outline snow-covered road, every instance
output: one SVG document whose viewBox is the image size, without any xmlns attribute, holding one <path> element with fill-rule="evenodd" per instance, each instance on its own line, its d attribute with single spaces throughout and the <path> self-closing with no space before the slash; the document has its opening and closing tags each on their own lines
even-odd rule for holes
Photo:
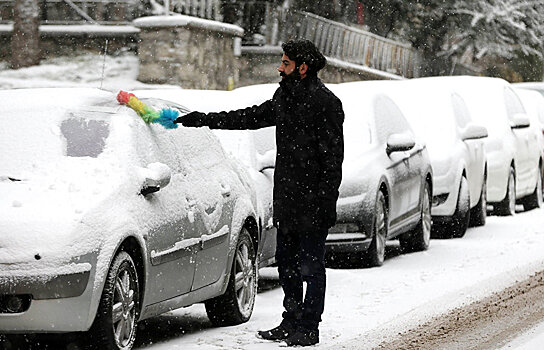
<svg viewBox="0 0 544 350">
<path fill-rule="evenodd" d="M 489 217 L 486 227 L 470 228 L 465 238 L 448 240 L 432 240 L 430 249 L 426 252 L 404 255 L 398 254 L 398 246 L 395 242 L 388 246 L 389 257 L 383 267 L 368 269 L 328 269 L 326 306 L 321 327 L 321 342 L 317 347 L 327 349 L 370 349 L 385 340 L 432 317 L 487 296 L 544 269 L 544 209 L 519 213 L 513 217 Z M 139 348 L 158 349 L 275 349 L 281 347 L 281 343 L 271 343 L 255 338 L 255 331 L 277 325 L 280 321 L 282 294 L 274 267 L 261 270 L 263 280 L 271 289 L 259 293 L 252 318 L 248 323 L 239 326 L 222 328 L 211 328 L 202 305 L 196 305 L 186 309 L 178 310 L 143 323 L 139 336 Z"/>
</svg>

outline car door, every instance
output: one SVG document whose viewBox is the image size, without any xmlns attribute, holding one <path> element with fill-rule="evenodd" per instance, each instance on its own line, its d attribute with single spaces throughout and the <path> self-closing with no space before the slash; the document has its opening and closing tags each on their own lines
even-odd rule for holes
<svg viewBox="0 0 544 350">
<path fill-rule="evenodd" d="M 186 175 L 188 170 L 181 158 L 175 140 L 180 135 L 175 131 L 159 130 L 160 126 L 155 126 L 151 128 L 146 125 L 140 125 L 138 139 L 138 154 L 143 167 L 151 163 L 159 162 L 168 166 L 171 172 L 170 183 L 159 191 L 142 197 L 145 207 L 139 214 L 142 221 L 141 226 L 150 228 L 145 237 L 148 249 L 149 268 L 147 272 L 147 296 L 149 303 L 154 303 L 169 299 L 186 293 L 191 290 L 195 268 L 195 260 L 197 252 L 200 248 L 200 232 L 195 220 L 198 215 L 196 203 L 196 193 L 190 180 Z"/>
<path fill-rule="evenodd" d="M 522 195 L 527 194 L 529 189 L 535 182 L 530 180 L 536 178 L 537 162 L 534 166 L 532 156 L 537 147 L 536 135 L 532 135 L 531 129 L 528 127 L 523 128 L 510 129 L 515 138 L 516 151 L 515 155 L 516 175 L 516 193 Z M 526 114 L 525 110 L 519 98 L 512 89 L 508 87 L 504 87 L 504 99 L 508 120 L 512 122 L 517 114 Z"/>
<path fill-rule="evenodd" d="M 235 206 L 237 198 L 237 192 L 240 187 L 237 173 L 232 167 L 216 137 L 208 129 L 200 128 L 182 128 L 180 138 L 175 140 L 181 144 L 183 158 L 187 166 L 186 177 L 191 186 L 191 199 L 194 204 L 195 214 L 193 218 L 200 244 L 195 256 L 195 272 L 192 287 L 193 291 L 216 282 L 226 273 L 229 250 L 229 245 Z"/>
<path fill-rule="evenodd" d="M 408 219 L 416 213 L 418 213 L 421 188 L 421 173 L 420 173 L 422 158 L 421 152 L 423 148 L 418 144 L 413 149 L 403 152 L 394 152 L 388 155 L 389 163 L 387 170 L 391 188 L 391 196 L 389 212 L 390 223 L 392 232 L 396 225 L 400 225 L 403 221 Z M 387 139 L 394 134 L 412 133 L 410 126 L 395 103 L 388 97 L 382 95 L 377 97 L 374 103 L 374 116 L 378 141 L 385 148 L 387 144 Z"/>
</svg>

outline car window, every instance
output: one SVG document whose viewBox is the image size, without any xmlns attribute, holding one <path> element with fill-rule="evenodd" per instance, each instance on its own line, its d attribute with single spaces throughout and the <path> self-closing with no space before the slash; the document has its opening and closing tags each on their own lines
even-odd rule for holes
<svg viewBox="0 0 544 350">
<path fill-rule="evenodd" d="M 466 104 L 462 97 L 455 93 L 451 95 L 451 100 L 455 119 L 457 124 L 460 128 L 464 128 L 471 120 L 470 113 Z"/>
<path fill-rule="evenodd" d="M 105 147 L 107 139 L 109 135 L 109 122 L 105 120 L 90 119 L 83 117 L 79 117 L 72 112 L 70 117 L 62 121 L 60 127 L 61 133 L 65 140 L 65 155 L 71 157 L 91 157 L 96 158 L 101 154 Z"/>
<path fill-rule="evenodd" d="M 507 115 L 510 120 L 512 120 L 515 114 L 521 113 L 525 113 L 525 111 L 521 102 L 519 98 L 511 88 L 505 86 L 504 91 L 504 96 L 506 109 L 507 111 Z"/>
<path fill-rule="evenodd" d="M 379 95 L 374 102 L 374 120 L 375 122 L 378 142 L 382 143 L 386 143 L 388 136 L 395 133 L 403 133 L 407 131 L 412 131 L 407 121 L 401 111 L 393 101 L 388 97 L 384 95 Z"/>
</svg>

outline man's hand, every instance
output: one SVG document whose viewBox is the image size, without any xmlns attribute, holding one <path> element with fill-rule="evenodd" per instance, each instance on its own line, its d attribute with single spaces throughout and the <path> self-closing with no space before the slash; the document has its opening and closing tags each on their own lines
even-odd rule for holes
<svg viewBox="0 0 544 350">
<path fill-rule="evenodd" d="M 190 113 L 180 116 L 174 120 L 174 123 L 181 124 L 184 126 L 192 126 L 199 125 L 195 122 L 201 121 L 199 120 L 206 114 L 199 112 L 190 112 Z"/>
</svg>

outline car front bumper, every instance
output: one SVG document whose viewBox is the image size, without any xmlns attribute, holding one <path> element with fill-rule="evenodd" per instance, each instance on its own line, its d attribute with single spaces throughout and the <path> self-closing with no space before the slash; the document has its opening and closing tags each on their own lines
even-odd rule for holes
<svg viewBox="0 0 544 350">
<path fill-rule="evenodd" d="M 358 233 L 329 233 L 326 239 L 326 253 L 342 253 L 363 252 L 367 250 L 370 245 L 372 239 L 363 233 L 356 232 Z"/>
<path fill-rule="evenodd" d="M 50 277 L 44 276 L 38 271 L 27 271 L 23 274 L 11 273 L 7 275 L 0 275 L 0 296 L 5 298 L 13 295 L 30 296 L 30 305 L 21 312 L 8 312 L 4 309 L 0 314 L 0 333 L 52 332 L 62 332 L 87 331 L 91 323 L 90 316 L 93 287 L 92 278 L 94 270 L 89 263 L 73 265 L 75 272 L 63 273 Z"/>
</svg>

